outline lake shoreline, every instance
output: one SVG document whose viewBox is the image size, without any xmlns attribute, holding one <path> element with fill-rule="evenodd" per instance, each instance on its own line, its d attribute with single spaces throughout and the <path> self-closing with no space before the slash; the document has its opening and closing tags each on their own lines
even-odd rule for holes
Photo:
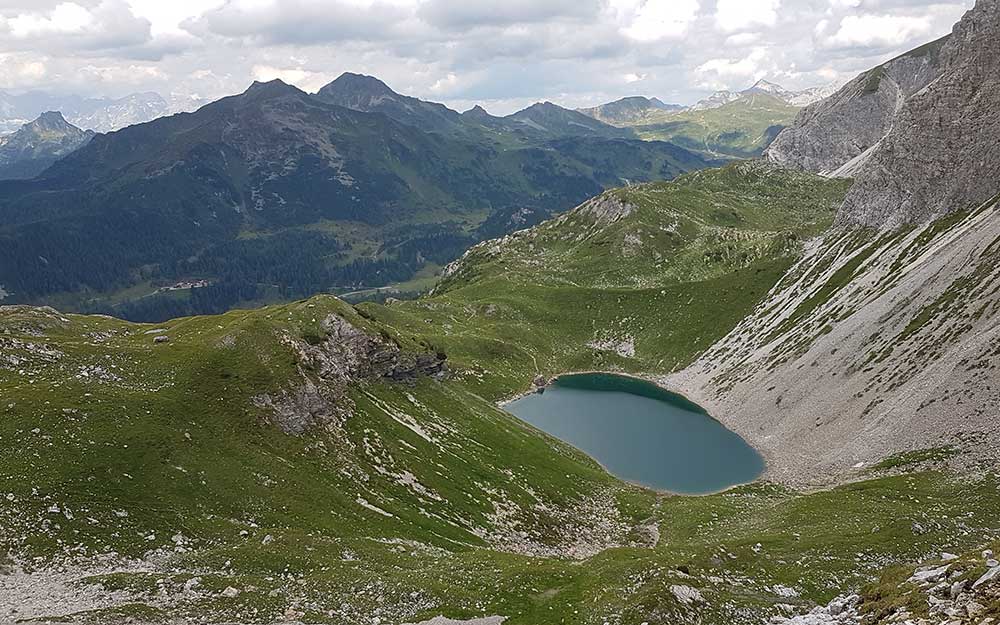
<svg viewBox="0 0 1000 625">
<path fill-rule="evenodd" d="M 617 480 L 649 491 L 659 496 L 708 496 L 765 481 L 770 464 L 765 456 L 737 432 L 729 428 L 702 406 L 676 390 L 661 383 L 662 377 L 606 370 L 578 370 L 564 372 L 546 377 L 544 386 L 534 383 L 529 388 L 496 402 L 497 406 L 520 421 L 586 456 Z M 613 413 L 617 406 L 597 408 L 606 412 L 598 414 L 579 404 L 580 398 L 560 396 L 560 404 L 544 409 L 535 401 L 529 402 L 527 414 L 511 410 L 512 404 L 552 390 L 559 380 L 577 376 L 606 376 L 648 385 L 647 391 L 632 387 L 615 388 L 613 381 L 583 382 L 582 386 L 558 387 L 564 391 L 623 393 L 639 399 L 655 402 L 665 408 L 637 407 L 638 412 L 632 411 L 622 427 L 631 432 L 632 439 L 619 440 L 610 447 L 599 441 L 605 436 L 615 440 L 617 432 L 601 432 L 603 413 Z M 723 458 L 731 457 L 736 460 L 698 464 L 698 451 L 686 461 L 687 445 L 709 445 L 704 449 L 723 453 Z M 672 461 L 648 463 L 661 451 L 651 449 L 642 442 L 647 434 L 658 434 L 657 440 L 663 441 L 663 450 Z M 622 444 L 648 460 L 635 463 L 621 458 Z M 681 413 L 706 418 L 712 424 L 693 426 L 676 421 L 687 417 Z M 582 428 L 567 422 L 565 413 L 559 414 L 566 406 L 582 419 Z M 757 473 L 754 478 L 742 480 L 731 472 L 748 469 Z M 695 467 L 695 473 L 685 473 L 679 462 Z M 728 482 L 739 479 L 720 488 L 713 487 L 712 481 Z M 648 471 L 648 477 L 636 477 L 635 470 Z M 663 421 L 659 420 L 658 410 L 666 410 Z M 699 476 L 705 481 L 701 487 L 693 476 Z M 677 490 L 663 483 L 676 483 Z M 608 462 L 619 465 L 612 471 Z M 725 450 L 732 445 L 732 455 Z M 677 437 L 680 432 L 687 438 Z M 580 442 L 589 449 L 582 449 Z"/>
</svg>

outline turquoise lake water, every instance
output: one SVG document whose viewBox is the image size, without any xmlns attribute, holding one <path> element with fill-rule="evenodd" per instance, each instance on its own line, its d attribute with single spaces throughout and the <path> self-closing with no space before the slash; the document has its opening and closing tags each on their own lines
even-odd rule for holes
<svg viewBox="0 0 1000 625">
<path fill-rule="evenodd" d="M 653 384 L 633 378 L 608 374 L 581 374 L 560 377 L 542 393 L 530 395 L 509 404 L 506 409 L 521 419 L 585 452 L 600 463 L 612 474 L 622 479 L 658 490 L 684 494 L 706 494 L 755 480 L 764 470 L 763 458 L 739 436 L 723 426 L 697 405 L 678 395 L 666 391 Z"/>
</svg>

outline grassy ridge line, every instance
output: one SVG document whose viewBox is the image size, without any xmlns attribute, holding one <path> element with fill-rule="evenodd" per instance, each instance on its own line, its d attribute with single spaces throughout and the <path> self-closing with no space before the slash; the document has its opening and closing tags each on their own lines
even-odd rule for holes
<svg viewBox="0 0 1000 625">
<path fill-rule="evenodd" d="M 569 213 L 527 231 L 476 246 L 453 268 L 432 297 L 388 306 L 360 305 L 362 313 L 393 327 L 424 336 L 450 354 L 476 392 L 494 400 L 523 389 L 533 375 L 599 368 L 651 374 L 681 369 L 730 330 L 754 308 L 801 253 L 802 243 L 827 227 L 848 183 L 774 169 L 760 164 L 742 163 L 680 177 L 676 182 L 645 184 L 609 192 Z"/>
</svg>

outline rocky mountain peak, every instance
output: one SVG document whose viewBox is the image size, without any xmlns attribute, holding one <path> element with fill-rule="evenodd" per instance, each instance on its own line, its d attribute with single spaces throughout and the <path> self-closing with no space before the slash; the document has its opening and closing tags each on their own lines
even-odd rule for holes
<svg viewBox="0 0 1000 625">
<path fill-rule="evenodd" d="M 549 101 L 540 101 L 542 102 L 537 102 L 531 105 L 522 111 L 523 112 L 533 111 L 546 112 L 553 112 L 557 110 L 561 110 L 562 108 Z"/>
<path fill-rule="evenodd" d="M 316 97 L 330 104 L 362 112 L 373 113 L 380 113 L 399 122 L 425 130 L 448 133 L 461 132 L 459 128 L 461 118 L 460 114 L 439 103 L 427 102 L 411 96 L 402 95 L 394 91 L 383 82 L 375 77 L 347 72 L 343 74 L 335 80 L 319 90 Z"/>
<path fill-rule="evenodd" d="M 814 87 L 800 91 L 792 91 L 780 85 L 762 78 L 749 88 L 737 92 L 726 90 L 716 92 L 692 106 L 690 110 L 704 110 L 718 108 L 737 101 L 748 100 L 752 96 L 763 95 L 772 97 L 788 105 L 799 107 L 804 107 L 819 101 L 829 96 L 835 91 L 829 85 Z"/>
<path fill-rule="evenodd" d="M 996 49 L 990 49 L 989 45 L 996 42 L 1000 28 L 1000 0 L 978 0 L 974 8 L 967 12 L 961 21 L 955 25 L 951 37 L 941 51 L 943 62 L 948 65 L 986 62 L 994 67 L 996 63 Z"/>
<path fill-rule="evenodd" d="M 26 125 L 27 128 L 44 129 L 71 129 L 80 130 L 67 122 L 61 112 L 55 111 L 49 111 L 43 113 L 35 120 Z"/>
<path fill-rule="evenodd" d="M 332 82 L 323 87 L 319 92 L 322 96 L 331 97 L 335 96 L 344 97 L 365 97 L 370 98 L 399 96 L 387 84 L 377 78 L 367 75 L 345 72 Z"/>
<path fill-rule="evenodd" d="M 61 112 L 50 111 L 42 114 L 35 120 L 24 125 L 15 133 L 0 138 L 0 179 L 30 178 L 40 173 L 58 159 L 74 151 L 89 141 L 96 133 L 82 130 L 66 121 Z"/>
<path fill-rule="evenodd" d="M 92 135 L 92 132 L 82 130 L 66 121 L 61 112 L 51 111 L 42 114 L 36 119 L 24 125 L 16 132 L 3 138 L 5 146 L 33 146 L 41 142 L 54 142 L 75 141 L 80 138 Z"/>
<path fill-rule="evenodd" d="M 300 90 L 293 86 L 286 83 L 279 79 L 275 79 L 267 82 L 254 81 L 248 89 L 244 92 L 243 97 L 250 99 L 269 99 L 294 94 L 303 94 Z"/>
<path fill-rule="evenodd" d="M 463 115 L 472 118 L 485 118 L 492 117 L 485 108 L 479 105 L 475 105 L 470 109 L 464 112 Z"/>
<path fill-rule="evenodd" d="M 776 94 L 782 94 L 787 93 L 787 90 L 783 87 L 777 84 L 764 79 L 760 79 L 751 87 L 746 91 L 751 92 L 762 92 Z"/>
<path fill-rule="evenodd" d="M 926 221 L 948 213 L 975 208 L 1000 193 L 1000 152 L 996 148 L 1000 124 L 995 112 L 1000 106 L 1000 4 L 997 0 L 979 0 L 954 29 L 950 38 L 938 45 L 911 53 L 909 59 L 933 59 L 938 68 L 937 77 L 906 100 L 892 118 L 890 131 L 872 147 L 854 175 L 856 182 L 838 215 L 838 224 L 890 228 Z"/>
</svg>

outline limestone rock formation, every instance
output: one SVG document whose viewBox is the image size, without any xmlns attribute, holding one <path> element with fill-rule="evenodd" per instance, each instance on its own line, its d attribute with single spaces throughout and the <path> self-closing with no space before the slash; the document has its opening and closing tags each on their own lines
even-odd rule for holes
<svg viewBox="0 0 1000 625">
<path fill-rule="evenodd" d="M 1000 95 L 1000 6 L 997 0 L 980 0 L 955 27 L 952 35 L 925 45 L 859 76 L 830 98 L 804 110 L 794 125 L 781 133 L 765 154 L 767 159 L 782 166 L 857 179 L 857 183 L 847 197 L 836 222 L 840 225 L 892 229 L 978 206 L 1000 192 L 1000 152 L 995 148 L 1000 132 L 1000 122 L 995 115 Z"/>
<path fill-rule="evenodd" d="M 850 174 L 891 129 L 900 110 L 909 98 L 922 89 L 939 75 L 941 49 L 947 39 L 942 39 L 921 47 L 860 75 L 831 96 L 804 109 L 793 124 L 778 136 L 764 154 L 767 159 L 781 166 L 820 173 L 837 175 Z"/>
<path fill-rule="evenodd" d="M 996 148 L 1000 135 L 1000 119 L 996 115 L 1000 98 L 1000 0 L 979 0 L 960 22 L 940 52 L 941 75 L 905 102 L 886 137 L 874 148 L 868 161 L 856 176 L 857 183 L 847 197 L 838 217 L 838 223 L 844 225 L 890 228 L 926 221 L 945 214 L 974 208 L 1000 192 L 1000 151 Z"/>
</svg>

